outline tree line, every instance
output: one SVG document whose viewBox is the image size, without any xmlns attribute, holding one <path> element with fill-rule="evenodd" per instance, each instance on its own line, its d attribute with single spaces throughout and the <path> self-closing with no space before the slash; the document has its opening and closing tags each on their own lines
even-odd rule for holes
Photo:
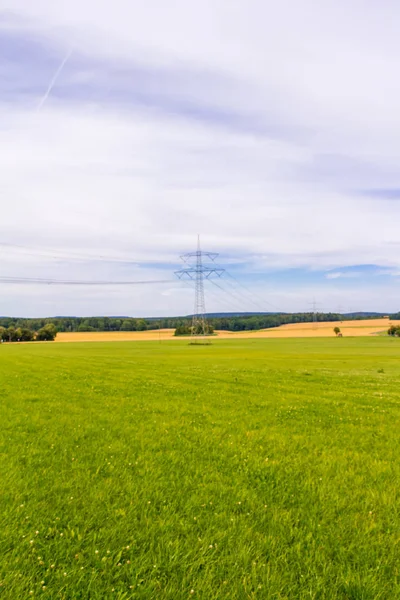
<svg viewBox="0 0 400 600">
<path fill-rule="evenodd" d="M 221 330 L 235 331 L 256 330 L 277 327 L 281 325 L 294 323 L 309 322 L 313 321 L 314 316 L 313 313 L 279 313 L 275 314 L 264 314 L 247 316 L 227 317 L 218 317 L 209 319 L 214 329 Z M 344 319 L 340 314 L 327 313 L 319 313 L 315 315 L 316 321 L 340 321 Z"/>
<path fill-rule="evenodd" d="M 43 341 L 54 341 L 57 334 L 57 329 L 54 324 L 48 323 L 36 331 L 33 329 L 26 327 L 15 327 L 12 325 L 5 327 L 0 325 L 0 340 L 2 343 L 7 342 L 20 342 Z"/>
<path fill-rule="evenodd" d="M 44 318 L 20 318 L 0 317 L 0 331 L 11 330 L 2 339 L 16 338 L 25 341 L 33 333 L 32 339 L 39 339 L 49 331 L 48 326 L 52 324 L 57 332 L 80 332 L 135 331 L 156 330 L 160 328 L 176 329 L 180 327 L 181 335 L 188 331 L 191 325 L 191 316 L 185 317 L 171 317 L 150 319 L 123 317 L 66 317 Z M 208 323 L 213 330 L 241 331 L 262 329 L 276 327 L 285 324 L 307 322 L 313 321 L 314 315 L 310 312 L 303 313 L 272 313 L 241 315 L 217 315 L 208 317 Z M 338 322 L 343 320 L 362 318 L 358 315 L 346 316 L 336 313 L 319 313 L 315 315 L 316 321 L 327 321 Z M 18 330 L 17 335 L 12 330 Z M 41 332 L 45 329 L 46 333 Z"/>
</svg>

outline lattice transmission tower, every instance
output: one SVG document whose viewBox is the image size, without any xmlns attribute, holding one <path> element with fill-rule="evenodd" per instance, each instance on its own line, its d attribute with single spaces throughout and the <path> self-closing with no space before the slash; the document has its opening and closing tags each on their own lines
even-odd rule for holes
<svg viewBox="0 0 400 600">
<path fill-rule="evenodd" d="M 214 263 L 219 254 L 215 253 L 201 251 L 200 240 L 200 236 L 198 236 L 197 249 L 195 252 L 186 253 L 180 257 L 187 266 L 181 270 L 174 272 L 179 279 L 187 279 L 195 281 L 195 299 L 191 330 L 191 343 L 196 343 L 200 340 L 206 343 L 205 337 L 210 335 L 210 330 L 206 315 L 204 285 L 204 280 L 212 278 L 214 276 L 221 277 L 225 270 Z"/>
<path fill-rule="evenodd" d="M 318 327 L 318 307 L 317 303 L 314 297 L 312 304 L 313 322 L 313 329 L 317 329 Z"/>
</svg>

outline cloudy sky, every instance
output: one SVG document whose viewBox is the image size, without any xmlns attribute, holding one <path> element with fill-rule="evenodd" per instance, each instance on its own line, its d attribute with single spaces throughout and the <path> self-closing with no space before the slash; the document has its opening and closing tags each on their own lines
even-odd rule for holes
<svg viewBox="0 0 400 600">
<path fill-rule="evenodd" d="M 220 253 L 219 261 L 233 275 L 220 282 L 223 289 L 207 285 L 207 310 L 308 310 L 314 298 L 321 310 L 400 310 L 400 135 L 398 70 L 400 5 L 393 0 L 323 0 L 169 0 L 113 0 L 1 0 L 0 11 L 0 276 L 93 281 L 162 280 L 167 282 L 133 286 L 52 286 L 0 283 L 0 314 L 25 316 L 119 314 L 136 316 L 186 314 L 193 311 L 193 290 L 173 279 L 181 254 L 194 249 L 200 232 L 203 248 Z"/>
</svg>

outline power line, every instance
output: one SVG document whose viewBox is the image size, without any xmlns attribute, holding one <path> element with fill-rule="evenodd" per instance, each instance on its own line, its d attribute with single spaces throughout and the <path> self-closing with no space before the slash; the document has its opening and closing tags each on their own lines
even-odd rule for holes
<svg viewBox="0 0 400 600">
<path fill-rule="evenodd" d="M 36 278 L 12 277 L 0 277 L 0 283 L 17 284 L 31 284 L 54 285 L 77 285 L 94 286 L 101 285 L 99 286 L 124 285 L 135 285 L 158 284 L 172 283 L 172 280 L 153 280 L 131 281 L 114 281 L 110 280 L 102 281 L 80 280 L 60 280 Z"/>
<path fill-rule="evenodd" d="M 209 282 L 213 284 L 213 285 L 232 297 L 240 307 L 240 312 L 246 312 L 246 308 L 244 311 L 243 308 L 243 299 L 238 296 L 233 292 L 226 289 L 221 285 L 212 280 Z"/>
<path fill-rule="evenodd" d="M 245 303 L 246 307 L 248 307 L 249 302 L 255 307 L 257 308 L 257 312 L 265 312 L 265 307 L 260 304 L 255 300 L 253 298 L 250 294 L 247 295 L 244 293 L 236 286 L 230 281 L 224 278 L 224 282 L 229 290 L 239 298 Z"/>
<path fill-rule="evenodd" d="M 211 294 L 218 303 L 223 303 L 228 308 L 230 312 L 249 312 L 247 307 L 247 299 L 244 297 L 242 298 L 222 285 L 223 280 L 226 284 L 226 280 L 221 279 L 217 282 L 212 279 L 205 280 L 205 284 L 210 283 L 214 288 L 218 288 L 223 293 L 218 293 L 218 292 L 209 287 L 207 290 L 207 295 Z M 181 280 L 185 285 L 193 291 L 195 290 L 194 280 Z M 229 301 L 228 297 L 229 297 L 233 300 Z M 235 311 L 235 306 L 239 308 Z M 245 300 L 246 304 L 243 304 Z"/>
<path fill-rule="evenodd" d="M 180 257 L 187 266 L 174 274 L 180 279 L 187 278 L 195 282 L 195 300 L 192 321 L 191 333 L 192 343 L 197 343 L 197 335 L 204 340 L 210 331 L 206 316 L 204 288 L 204 279 L 212 281 L 211 277 L 216 276 L 220 278 L 225 270 L 213 264 L 218 254 L 209 252 L 201 251 L 200 238 L 198 234 L 197 251 L 184 254 Z"/>
<path fill-rule="evenodd" d="M 204 272 L 204 280 L 209 280 L 212 285 L 231 297 L 244 313 L 246 311 L 247 305 L 250 301 L 260 312 L 265 312 L 265 303 L 280 312 L 279 308 L 258 295 L 259 301 L 256 300 L 256 294 L 239 281 L 228 271 L 217 264 L 215 260 L 218 255 L 215 253 L 201 253 L 215 263 L 216 269 L 208 270 Z M 184 273 L 192 280 L 196 279 L 197 267 L 190 267 L 176 273 L 179 277 Z M 181 258 L 188 264 L 191 258 L 197 257 L 197 252 L 185 254 Z M 209 277 L 216 272 L 220 280 L 218 284 Z M 236 286 L 230 281 L 225 278 L 225 274 L 236 283 Z M 245 290 L 245 294 L 242 290 L 236 288 L 239 286 Z M 246 308 L 243 311 L 243 305 Z"/>
<path fill-rule="evenodd" d="M 281 312 L 281 309 L 270 302 L 265 300 L 264 298 L 256 293 L 246 286 L 236 278 L 228 271 L 226 271 L 226 274 L 240 286 L 245 290 L 252 296 L 258 298 L 260 302 L 264 305 L 265 304 L 267 304 L 273 308 L 274 308 L 279 312 Z"/>
<path fill-rule="evenodd" d="M 222 292 L 222 294 L 214 290 L 209 288 L 207 293 L 212 294 L 215 299 L 216 299 L 218 303 L 222 302 L 228 309 L 229 307 L 229 312 L 235 312 L 231 301 L 227 297 L 227 291 L 223 287 L 212 280 L 208 281 L 215 287 L 219 288 Z M 232 296 L 233 300 L 236 304 L 236 306 L 240 306 L 240 309 L 236 312 L 243 312 L 243 304 L 239 302 L 236 298 Z"/>
<path fill-rule="evenodd" d="M 192 328 L 192 332 L 200 331 L 204 333 L 206 329 L 205 291 L 204 284 L 208 281 L 222 292 L 222 296 L 214 294 L 218 301 L 222 302 L 232 310 L 231 306 L 224 296 L 228 295 L 240 308 L 240 312 L 248 312 L 247 306 L 250 301 L 260 312 L 265 312 L 265 303 L 280 312 L 280 309 L 251 290 L 228 271 L 216 263 L 217 253 L 201 251 L 200 246 L 199 237 L 197 251 L 184 254 L 180 257 L 187 266 L 174 274 L 186 284 L 194 283 L 195 299 L 195 304 Z M 49 278 L 39 278 L 0 276 L 0 283 L 9 284 L 75 286 L 96 286 L 164 284 L 173 282 L 169 280 L 154 280 L 124 281 L 102 280 L 98 281 L 86 280 L 61 280 Z M 41 248 L 4 242 L 0 242 L 0 248 L 15 249 L 29 255 L 34 254 L 57 260 L 63 259 L 85 261 L 105 261 L 123 263 L 135 263 L 148 262 L 152 263 L 156 261 L 144 261 L 114 256 L 100 255 L 96 256 L 73 252 L 65 253 L 61 250 Z M 221 281 L 218 285 L 211 277 L 216 277 Z"/>
<path fill-rule="evenodd" d="M 255 306 L 263 312 L 265 312 L 265 306 L 266 304 L 273 308 L 278 312 L 282 312 L 280 308 L 268 301 L 263 297 L 255 292 L 249 288 L 235 277 L 229 270 L 225 269 L 223 274 L 226 275 L 231 279 L 247 293 L 249 296 L 248 298 L 242 291 L 235 289 L 236 292 L 242 295 L 246 302 L 250 300 L 253 304 Z M 224 281 L 227 282 L 226 278 L 224 277 Z M 230 282 L 229 282 L 232 286 L 234 285 Z"/>
<path fill-rule="evenodd" d="M 223 294 L 219 294 L 209 287 L 207 289 L 207 296 L 211 295 L 217 303 L 223 303 L 228 309 L 229 307 L 229 312 L 234 312 L 232 309 L 232 305 L 226 297 L 227 293 L 225 289 L 221 286 L 217 284 L 214 280 L 209 279 L 205 281 L 205 285 L 209 283 L 223 291 Z M 189 288 L 192 292 L 195 291 L 195 286 L 193 280 L 181 280 L 184 285 Z M 240 312 L 242 312 L 243 306 L 241 303 L 240 308 Z M 220 311 L 213 311 L 216 312 L 222 312 Z"/>
</svg>

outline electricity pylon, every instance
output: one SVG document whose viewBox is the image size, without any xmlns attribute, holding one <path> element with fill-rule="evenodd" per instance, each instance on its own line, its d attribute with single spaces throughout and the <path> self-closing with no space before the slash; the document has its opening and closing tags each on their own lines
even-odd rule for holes
<svg viewBox="0 0 400 600">
<path fill-rule="evenodd" d="M 225 270 L 213 264 L 218 255 L 217 253 L 205 252 L 201 250 L 200 243 L 200 236 L 198 236 L 197 251 L 185 254 L 180 257 L 187 266 L 174 274 L 180 279 L 188 278 L 195 282 L 195 296 L 194 311 L 192 319 L 191 336 L 191 343 L 197 343 L 198 339 L 202 339 L 205 344 L 205 337 L 209 335 L 210 331 L 206 317 L 204 286 L 204 279 L 209 279 L 213 276 L 221 277 Z M 204 258 L 208 261 L 204 264 Z"/>
<path fill-rule="evenodd" d="M 313 319 L 313 329 L 317 329 L 318 327 L 318 307 L 314 297 L 312 305 Z"/>
</svg>

